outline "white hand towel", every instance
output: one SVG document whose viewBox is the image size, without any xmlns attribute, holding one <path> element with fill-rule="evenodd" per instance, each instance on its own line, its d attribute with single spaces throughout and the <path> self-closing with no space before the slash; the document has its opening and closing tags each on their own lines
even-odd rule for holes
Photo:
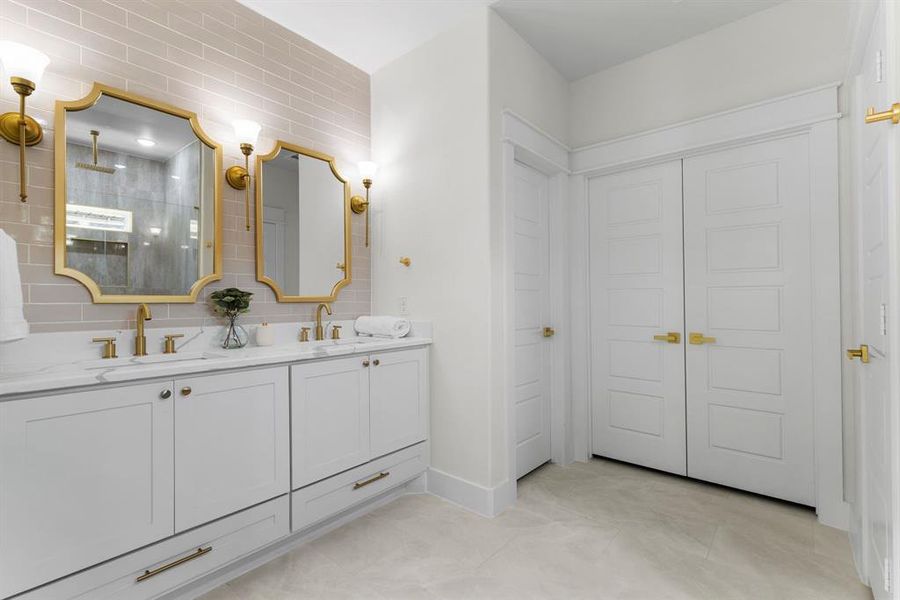
<svg viewBox="0 0 900 600">
<path fill-rule="evenodd" d="M 29 332 L 28 324 L 24 317 L 22 292 L 20 275 L 18 265 L 16 244 L 12 237 L 0 228 L 0 342 L 7 342 L 25 338 Z"/>
<path fill-rule="evenodd" d="M 357 319 L 354 326 L 356 332 L 360 335 L 379 337 L 398 338 L 406 336 L 410 331 L 410 320 L 387 316 L 362 316 Z"/>
</svg>

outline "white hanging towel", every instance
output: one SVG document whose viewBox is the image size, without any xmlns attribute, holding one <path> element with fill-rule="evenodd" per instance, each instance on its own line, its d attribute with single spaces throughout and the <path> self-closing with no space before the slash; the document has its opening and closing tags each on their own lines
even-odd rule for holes
<svg viewBox="0 0 900 600">
<path fill-rule="evenodd" d="M 410 320 L 387 316 L 362 316 L 356 319 L 354 327 L 357 334 L 364 336 L 382 337 L 389 338 L 398 338 L 406 336 L 410 331 Z"/>
<path fill-rule="evenodd" d="M 28 324 L 24 317 L 22 292 L 20 275 L 18 266 L 16 241 L 0 228 L 0 342 L 7 342 L 25 338 L 29 332 Z"/>
</svg>

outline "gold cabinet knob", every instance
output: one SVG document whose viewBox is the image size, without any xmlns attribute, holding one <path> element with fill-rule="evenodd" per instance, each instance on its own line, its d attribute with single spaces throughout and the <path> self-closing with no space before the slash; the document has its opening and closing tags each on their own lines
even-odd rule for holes
<svg viewBox="0 0 900 600">
<path fill-rule="evenodd" d="M 160 398 L 165 400 L 170 398 L 172 394 L 171 390 L 167 389 L 166 389 L 160 392 Z"/>
<path fill-rule="evenodd" d="M 653 336 L 653 340 L 658 341 L 663 341 L 672 344 L 676 344 L 680 343 L 681 337 L 680 332 L 668 332 L 664 334 L 658 334 Z"/>
<path fill-rule="evenodd" d="M 869 348 L 866 344 L 862 344 L 856 349 L 849 349 L 846 351 L 848 359 L 852 360 L 857 357 L 861 363 L 869 363 Z"/>
<path fill-rule="evenodd" d="M 715 337 L 705 337 L 702 333 L 698 332 L 691 332 L 689 335 L 689 343 L 694 345 L 711 344 L 717 341 Z"/>
<path fill-rule="evenodd" d="M 176 352 L 175 340 L 184 337 L 184 334 L 165 334 L 164 350 L 164 354 L 175 354 Z"/>
<path fill-rule="evenodd" d="M 401 257 L 398 262 L 406 267 L 410 267 L 411 265 L 411 259 L 408 257 Z"/>
<path fill-rule="evenodd" d="M 117 358 L 116 343 L 116 337 L 96 337 L 91 340 L 96 343 L 105 343 L 102 355 L 102 359 L 112 359 Z"/>
<path fill-rule="evenodd" d="M 367 359 L 365 360 L 363 360 L 362 365 L 364 367 L 369 367 L 370 363 L 371 362 Z"/>
<path fill-rule="evenodd" d="M 545 326 L 543 329 L 542 333 L 543 337 L 547 338 L 551 337 L 555 335 L 555 330 L 553 327 Z"/>
<path fill-rule="evenodd" d="M 380 360 L 378 359 L 374 359 L 372 362 L 373 365 L 376 366 L 380 365 Z"/>
<path fill-rule="evenodd" d="M 192 389 L 190 386 L 186 386 L 181 388 L 181 393 L 183 396 L 187 396 L 191 394 L 192 393 Z"/>
</svg>

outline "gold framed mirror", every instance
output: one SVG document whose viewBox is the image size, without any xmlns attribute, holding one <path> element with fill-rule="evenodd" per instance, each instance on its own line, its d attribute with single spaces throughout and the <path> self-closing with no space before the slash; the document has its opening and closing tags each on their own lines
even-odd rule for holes
<svg viewBox="0 0 900 600">
<path fill-rule="evenodd" d="M 76 279 L 90 291 L 94 303 L 193 303 L 204 286 L 222 278 L 222 193 L 221 186 L 222 148 L 203 131 L 194 112 L 95 82 L 90 94 L 77 101 L 56 101 L 55 130 L 55 212 L 54 217 L 55 273 Z"/>
<path fill-rule="evenodd" d="M 257 279 L 272 288 L 279 302 L 330 302 L 336 300 L 339 290 L 351 282 L 350 184 L 339 174 L 333 157 L 320 152 L 278 140 L 270 153 L 258 156 L 256 163 L 256 253 Z"/>
</svg>

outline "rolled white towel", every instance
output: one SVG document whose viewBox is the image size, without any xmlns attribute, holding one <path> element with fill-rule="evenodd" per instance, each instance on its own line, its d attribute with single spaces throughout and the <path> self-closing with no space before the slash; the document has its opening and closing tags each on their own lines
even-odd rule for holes
<svg viewBox="0 0 900 600">
<path fill-rule="evenodd" d="M 361 335 L 377 337 L 400 338 L 406 336 L 410 331 L 410 320 L 387 316 L 360 316 L 355 322 L 354 328 L 357 334 Z"/>
</svg>

